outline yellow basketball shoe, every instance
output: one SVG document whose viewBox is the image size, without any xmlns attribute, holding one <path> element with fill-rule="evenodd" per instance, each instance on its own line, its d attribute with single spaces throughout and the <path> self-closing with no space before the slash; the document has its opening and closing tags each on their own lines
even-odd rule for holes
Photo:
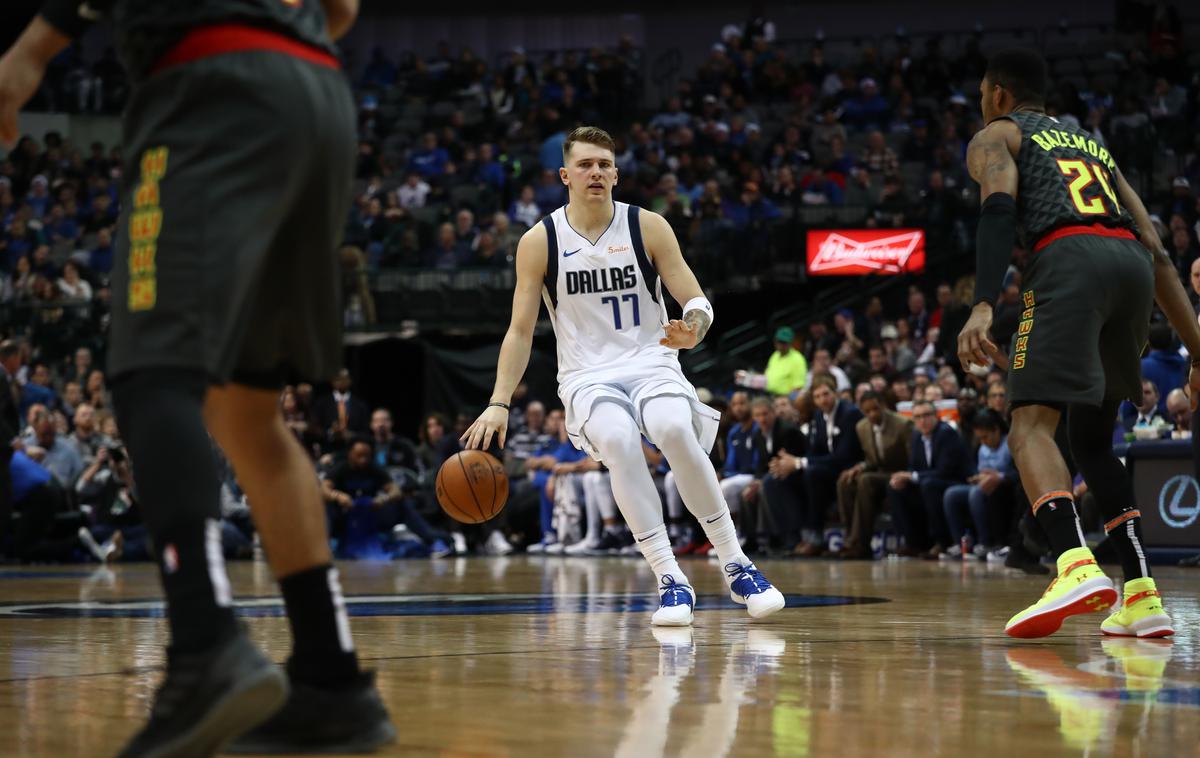
<svg viewBox="0 0 1200 758">
<path fill-rule="evenodd" d="M 1009 620 L 1005 630 L 1008 635 L 1021 638 L 1041 638 L 1057 632 L 1065 619 L 1073 615 L 1104 611 L 1118 601 L 1118 595 L 1111 581 L 1098 566 L 1090 550 L 1084 546 L 1065 551 L 1057 560 L 1058 574 L 1038 601 Z"/>
<path fill-rule="evenodd" d="M 1125 582 L 1123 603 L 1115 607 L 1113 613 L 1101 623 L 1101 630 L 1105 635 L 1147 638 L 1165 637 L 1175 634 L 1170 616 L 1165 612 L 1153 578 L 1146 577 Z"/>
</svg>

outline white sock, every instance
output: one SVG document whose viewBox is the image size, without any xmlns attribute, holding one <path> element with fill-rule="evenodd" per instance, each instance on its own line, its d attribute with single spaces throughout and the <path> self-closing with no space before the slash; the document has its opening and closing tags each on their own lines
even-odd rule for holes
<svg viewBox="0 0 1200 758">
<path fill-rule="evenodd" d="M 658 526 L 646 532 L 633 534 L 637 545 L 656 576 L 658 587 L 662 585 L 664 577 L 670 576 L 676 584 L 682 584 L 690 586 L 690 582 L 679 566 L 672 549 L 665 525 L 660 522 Z"/>
<path fill-rule="evenodd" d="M 701 525 L 719 557 L 723 567 L 731 563 L 735 563 L 744 566 L 753 564 L 741 548 L 735 526 L 728 509 L 723 507 L 717 515 L 706 517 L 697 517 Z"/>
</svg>

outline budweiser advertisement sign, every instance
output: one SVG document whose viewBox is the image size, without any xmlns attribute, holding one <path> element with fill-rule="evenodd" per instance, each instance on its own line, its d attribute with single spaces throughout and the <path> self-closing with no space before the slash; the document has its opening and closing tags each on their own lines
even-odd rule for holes
<svg viewBox="0 0 1200 758">
<path fill-rule="evenodd" d="M 807 270 L 810 275 L 854 275 L 875 274 L 890 275 L 923 272 L 925 260 L 925 232 L 917 229 L 898 230 L 856 229 L 812 230 L 807 233 Z"/>
</svg>

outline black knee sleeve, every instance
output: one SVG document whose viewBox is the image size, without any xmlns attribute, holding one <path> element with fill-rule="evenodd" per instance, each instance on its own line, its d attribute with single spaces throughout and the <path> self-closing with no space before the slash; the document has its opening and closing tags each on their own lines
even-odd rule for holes
<svg viewBox="0 0 1200 758">
<path fill-rule="evenodd" d="M 212 444 L 203 423 L 203 404 L 208 382 L 203 372 L 179 369 L 150 369 L 133 372 L 120 378 L 113 383 L 113 397 L 119 430 L 132 463 L 138 501 L 156 541 L 174 538 L 176 529 L 190 530 L 206 518 L 219 519 L 219 482 Z"/>
<path fill-rule="evenodd" d="M 1073 406 L 1069 409 L 1067 425 L 1071 449 L 1075 462 L 1088 485 L 1089 490 L 1096 498 L 1102 516 L 1106 521 L 1119 515 L 1122 511 L 1134 507 L 1134 494 L 1131 480 L 1125 468 L 1112 451 L 1112 436 L 1117 416 L 1118 403 L 1110 401 L 1099 408 L 1084 406 Z"/>
</svg>

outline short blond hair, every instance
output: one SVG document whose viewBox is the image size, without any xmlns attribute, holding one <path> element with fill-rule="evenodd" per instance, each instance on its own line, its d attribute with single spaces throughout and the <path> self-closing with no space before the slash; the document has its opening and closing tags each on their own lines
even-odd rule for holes
<svg viewBox="0 0 1200 758">
<path fill-rule="evenodd" d="M 573 130 L 567 137 L 563 145 L 563 160 L 565 164 L 571 149 L 577 142 L 595 145 L 607 149 L 615 154 L 615 142 L 610 134 L 604 130 L 593 126 L 580 126 Z"/>
</svg>

